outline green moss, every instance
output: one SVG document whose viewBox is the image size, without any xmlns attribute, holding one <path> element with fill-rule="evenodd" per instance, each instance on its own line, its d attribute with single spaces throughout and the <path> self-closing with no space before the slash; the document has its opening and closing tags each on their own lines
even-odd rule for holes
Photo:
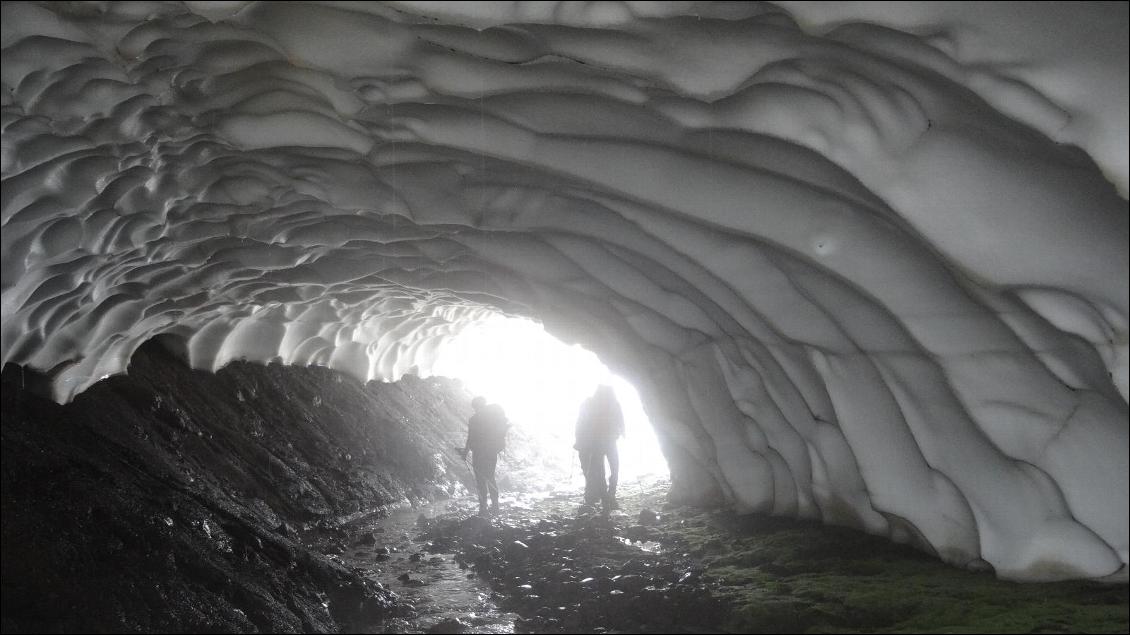
<svg viewBox="0 0 1130 635">
<path fill-rule="evenodd" d="M 1130 596 L 1126 585 L 1108 586 L 1085 582 L 1022 584 L 999 580 L 989 573 L 974 573 L 953 568 L 924 553 L 851 530 L 774 518 L 737 518 L 729 515 L 688 512 L 672 533 L 689 551 L 702 555 L 708 574 L 715 578 L 718 594 L 730 600 L 733 608 L 726 628 L 734 632 L 832 633 L 837 632 L 1000 632 L 1005 633 L 1126 632 L 1130 623 Z"/>
</svg>

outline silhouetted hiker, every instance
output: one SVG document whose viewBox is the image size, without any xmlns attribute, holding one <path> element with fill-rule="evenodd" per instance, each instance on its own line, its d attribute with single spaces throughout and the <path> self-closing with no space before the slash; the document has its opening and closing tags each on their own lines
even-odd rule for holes
<svg viewBox="0 0 1130 635">
<path fill-rule="evenodd" d="M 605 512 L 618 508 L 616 497 L 619 467 L 617 439 L 624 434 L 624 424 L 621 408 L 611 387 L 607 385 L 599 385 L 593 395 L 582 404 L 576 425 L 576 442 L 574 447 L 578 452 L 582 471 L 586 479 L 585 502 L 591 505 L 601 502 Z M 609 466 L 609 477 L 606 484 L 604 466 L 606 458 Z"/>
<path fill-rule="evenodd" d="M 509 424 L 503 409 L 497 404 L 488 404 L 483 396 L 477 396 L 472 401 L 472 406 L 475 412 L 469 420 L 468 435 L 464 448 L 460 451 L 463 458 L 466 458 L 468 451 L 472 452 L 472 465 L 477 485 L 480 514 L 486 514 L 488 492 L 491 502 L 490 513 L 497 513 L 499 508 L 499 495 L 495 477 L 498 454 L 505 448 L 505 436 Z"/>
</svg>

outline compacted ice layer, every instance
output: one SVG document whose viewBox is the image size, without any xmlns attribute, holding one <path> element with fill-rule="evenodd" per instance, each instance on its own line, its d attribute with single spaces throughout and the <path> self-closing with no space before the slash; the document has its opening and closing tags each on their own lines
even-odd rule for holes
<svg viewBox="0 0 1130 635">
<path fill-rule="evenodd" d="M 846 524 L 914 543 L 957 565 L 993 565 L 1000 576 L 1024 579 L 1108 576 L 1127 562 L 1127 216 L 1125 163 L 1096 140 L 1094 122 L 1126 121 L 1088 110 L 1095 100 L 1062 100 L 1052 73 L 1016 65 L 1046 61 L 1055 42 L 1009 31 L 1021 45 L 998 65 L 966 35 L 1004 29 L 1003 13 L 981 12 L 982 24 L 961 24 L 924 10 L 887 24 L 843 23 L 820 37 L 800 29 L 787 12 L 767 4 L 553 3 L 478 5 L 235 3 L 53 5 L 3 4 L 2 360 L 51 371 L 53 397 L 64 403 L 104 376 L 121 372 L 139 344 L 162 332 L 183 338 L 193 367 L 214 370 L 236 359 L 324 365 L 369 381 L 428 371 L 445 342 L 463 326 L 498 311 L 540 319 L 553 334 L 586 345 L 636 383 L 669 459 L 675 497 Z M 1089 43 L 1098 56 L 1122 47 L 1121 68 L 1104 60 L 1115 109 L 1125 109 L 1125 5 L 1110 5 Z M 826 28 L 836 17 L 802 8 L 806 20 Z"/>
</svg>

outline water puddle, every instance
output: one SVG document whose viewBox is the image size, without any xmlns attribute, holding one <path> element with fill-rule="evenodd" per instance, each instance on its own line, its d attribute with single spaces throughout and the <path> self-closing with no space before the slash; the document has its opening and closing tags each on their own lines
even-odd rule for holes
<svg viewBox="0 0 1130 635">
<path fill-rule="evenodd" d="M 432 518 L 455 507 L 457 503 L 446 501 L 427 506 L 393 512 L 389 517 L 372 521 L 364 525 L 373 537 L 372 545 L 360 544 L 340 555 L 342 562 L 349 566 L 369 571 L 368 577 L 393 591 L 408 605 L 405 614 L 374 625 L 375 632 L 393 633 L 418 632 L 514 633 L 516 614 L 501 611 L 495 602 L 489 584 L 457 563 L 452 554 L 428 552 L 429 544 L 421 538 L 420 518 Z"/>
<path fill-rule="evenodd" d="M 469 518 L 477 507 L 477 501 L 470 497 L 399 510 L 384 518 L 361 518 L 352 523 L 349 533 L 357 542 L 334 557 L 348 567 L 368 572 L 368 577 L 394 592 L 407 607 L 402 615 L 374 624 L 371 632 L 386 633 L 420 632 L 515 633 L 518 614 L 501 610 L 498 604 L 500 597 L 493 592 L 488 581 L 460 566 L 452 553 L 441 552 L 424 538 L 425 527 L 435 518 L 457 512 L 458 517 Z M 556 490 L 537 492 L 520 492 L 501 496 L 502 512 L 498 519 L 491 521 L 498 526 L 530 526 L 546 540 L 556 540 L 565 518 L 583 518 L 587 515 L 598 516 L 590 509 L 579 506 L 580 492 Z M 660 542 L 620 537 L 616 540 L 634 549 L 653 554 L 661 553 Z M 605 526 L 624 521 L 627 515 L 618 509 L 602 520 Z"/>
<path fill-rule="evenodd" d="M 654 541 L 633 540 L 627 537 L 617 536 L 616 539 L 622 543 L 628 546 L 637 548 L 645 552 L 658 554 L 661 550 L 661 543 Z"/>
</svg>

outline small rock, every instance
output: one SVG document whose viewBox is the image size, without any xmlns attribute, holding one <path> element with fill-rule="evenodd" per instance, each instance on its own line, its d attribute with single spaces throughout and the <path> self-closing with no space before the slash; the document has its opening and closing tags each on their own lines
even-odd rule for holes
<svg viewBox="0 0 1130 635">
<path fill-rule="evenodd" d="M 640 575 L 636 574 L 630 574 L 613 577 L 613 581 L 616 587 L 620 589 L 632 592 L 638 591 L 648 584 L 647 579 Z"/>
</svg>

